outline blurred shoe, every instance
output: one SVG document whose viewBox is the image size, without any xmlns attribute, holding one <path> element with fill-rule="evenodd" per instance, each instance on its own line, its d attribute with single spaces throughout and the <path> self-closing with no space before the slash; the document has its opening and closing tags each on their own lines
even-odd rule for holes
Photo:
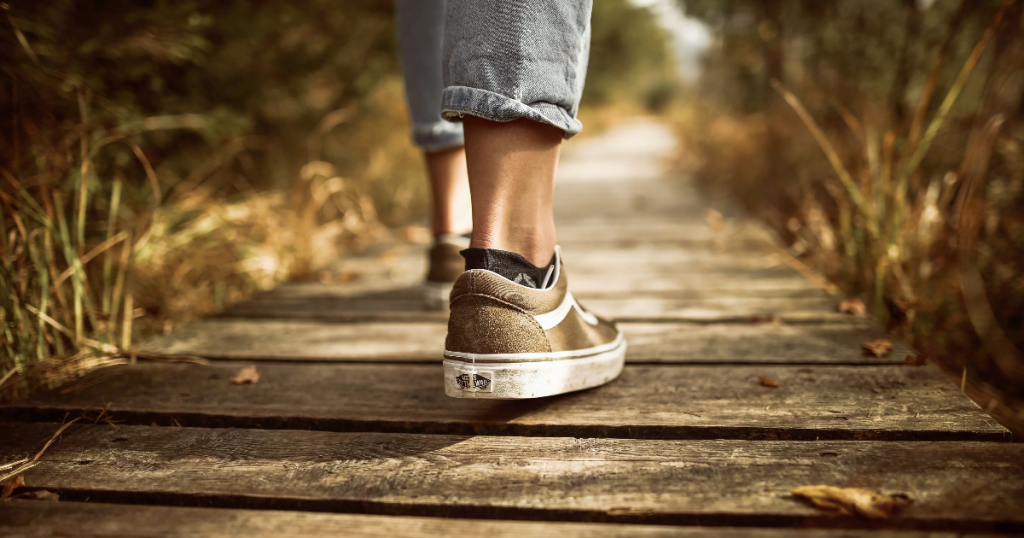
<svg viewBox="0 0 1024 538">
<path fill-rule="evenodd" d="M 457 280 L 451 293 L 450 314 L 443 365 L 446 395 L 467 398 L 519 399 L 547 396 L 589 388 L 609 382 L 619 375 L 623 367 L 626 345 L 623 335 L 614 323 L 597 317 L 579 304 L 570 293 L 560 251 L 557 247 L 552 263 L 546 268 L 537 268 L 517 254 L 487 249 L 470 249 L 466 251 L 467 269 Z"/>
<path fill-rule="evenodd" d="M 463 273 L 465 269 L 465 261 L 459 252 L 469 247 L 470 241 L 468 235 L 442 234 L 435 238 L 434 244 L 428 254 L 429 267 L 428 272 L 424 285 L 424 301 L 426 310 L 443 311 L 448 309 L 450 292 L 454 283 Z"/>
</svg>

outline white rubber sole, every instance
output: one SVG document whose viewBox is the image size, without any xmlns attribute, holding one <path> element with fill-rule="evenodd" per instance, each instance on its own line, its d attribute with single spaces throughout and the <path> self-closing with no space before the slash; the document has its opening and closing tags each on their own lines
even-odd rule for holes
<svg viewBox="0 0 1024 538">
<path fill-rule="evenodd" d="M 565 353 L 541 354 L 537 353 L 488 355 L 458 354 L 446 351 L 443 364 L 445 391 L 448 396 L 459 398 L 488 399 L 524 399 L 548 396 L 586 389 L 608 383 L 617 377 L 622 371 L 627 344 L 620 334 L 619 338 L 610 345 L 569 354 Z"/>
<path fill-rule="evenodd" d="M 426 310 L 435 311 L 448 311 L 450 295 L 453 287 L 453 283 L 424 282 L 423 288 L 424 306 Z"/>
</svg>

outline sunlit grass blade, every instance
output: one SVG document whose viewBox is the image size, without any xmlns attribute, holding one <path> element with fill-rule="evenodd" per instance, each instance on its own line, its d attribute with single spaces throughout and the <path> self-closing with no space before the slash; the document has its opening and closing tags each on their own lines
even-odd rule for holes
<svg viewBox="0 0 1024 538">
<path fill-rule="evenodd" d="M 919 143 L 914 147 L 914 151 L 898 172 L 897 181 L 897 192 L 902 193 L 906 192 L 909 177 L 920 164 L 966 83 L 970 74 L 980 58 L 988 43 L 1002 24 L 1004 11 L 1009 4 L 1005 4 L 997 14 L 994 22 L 986 30 L 964 64 L 942 102 Z"/>
<path fill-rule="evenodd" d="M 106 241 L 110 241 L 115 232 L 117 221 L 117 216 L 120 205 L 122 182 L 120 178 L 115 178 L 111 191 L 110 208 L 107 221 Z M 112 254 L 109 250 L 104 253 L 103 276 L 102 309 L 104 313 L 109 316 L 111 312 L 111 301 L 112 285 L 111 278 L 113 258 Z"/>
<path fill-rule="evenodd" d="M 75 258 L 71 245 L 71 241 L 63 208 L 63 201 L 61 196 L 58 192 L 54 192 L 54 204 L 56 207 L 56 212 L 60 240 L 65 259 L 68 266 L 72 265 L 71 260 Z M 77 276 L 72 275 L 72 301 L 74 321 L 74 344 L 80 341 L 83 335 L 84 325 L 82 302 L 82 287 Z"/>
<path fill-rule="evenodd" d="M 850 195 L 851 199 L 858 208 L 867 218 L 869 229 L 873 236 L 877 236 L 877 226 L 872 216 L 873 214 L 859 187 L 855 183 L 832 144 L 813 118 L 796 96 L 786 89 L 778 80 L 772 79 L 771 85 L 795 111 L 811 132 L 828 159 L 839 178 Z"/>
<path fill-rule="evenodd" d="M 30 254 L 34 264 L 39 286 L 39 305 L 38 310 L 42 315 L 46 315 L 49 307 L 50 285 L 47 267 L 49 260 L 45 260 L 45 246 L 41 247 L 36 247 L 34 241 L 29 244 Z M 47 353 L 45 337 L 47 331 L 45 322 L 41 316 L 37 323 L 36 343 L 37 359 L 41 362 L 47 359 Z"/>
</svg>

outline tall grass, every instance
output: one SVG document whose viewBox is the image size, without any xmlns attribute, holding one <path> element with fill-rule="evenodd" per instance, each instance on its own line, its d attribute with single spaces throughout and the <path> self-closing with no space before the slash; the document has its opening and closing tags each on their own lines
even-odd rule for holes
<svg viewBox="0 0 1024 538">
<path fill-rule="evenodd" d="M 109 199 L 107 225 L 98 244 L 86 243 L 86 217 L 90 201 L 87 189 L 89 162 L 87 155 L 72 182 L 74 186 L 71 201 L 66 200 L 59 189 L 48 186 L 37 186 L 31 192 L 9 172 L 4 174 L 5 188 L 0 194 L 4 223 L 13 222 L 14 226 L 4 228 L 0 244 L 0 285 L 5 291 L 0 298 L 0 322 L 4 323 L 0 362 L 5 382 L 36 375 L 45 384 L 58 383 L 80 370 L 123 361 L 124 351 L 130 348 L 133 322 L 131 265 L 133 258 L 133 230 L 125 229 L 117 218 L 122 184 L 115 182 Z M 100 274 L 93 270 L 95 260 L 103 265 Z M 11 383 L 16 392 L 24 384 Z"/>
<path fill-rule="evenodd" d="M 919 85 L 918 98 L 906 120 L 862 95 L 855 113 L 811 82 L 794 92 L 776 78 L 769 82 L 780 97 L 745 115 L 727 111 L 704 98 L 678 116 L 682 135 L 689 147 L 689 164 L 706 190 L 733 201 L 775 226 L 796 256 L 840 285 L 847 294 L 865 299 L 875 317 L 953 375 L 990 411 L 997 411 L 1007 423 L 1024 432 L 1024 357 L 1021 353 L 1024 304 L 1024 248 L 1021 215 L 1024 204 L 1024 133 L 1020 116 L 1022 41 L 1014 32 L 1022 14 L 1008 1 L 964 50 L 962 63 L 946 70 L 955 47 L 938 45 Z"/>
<path fill-rule="evenodd" d="M 367 114 L 329 114 L 307 141 L 312 150 L 285 189 L 254 188 L 244 176 L 247 154 L 257 142 L 250 138 L 235 139 L 215 149 L 192 173 L 172 183 L 152 169 L 142 145 L 145 131 L 128 138 L 88 123 L 87 115 L 62 133 L 74 139 L 75 152 L 71 156 L 37 137 L 22 149 L 31 156 L 34 173 L 0 168 L 0 287 L 0 323 L 0 401 L 20 397 L 37 388 L 59 386 L 95 368 L 132 362 L 138 355 L 133 342 L 141 335 L 167 332 L 179 324 L 214 311 L 283 280 L 318 278 L 317 268 L 336 258 L 344 249 L 374 240 L 386 231 L 378 207 L 387 207 L 384 219 L 401 222 L 415 214 L 424 184 L 416 153 L 408 140 L 399 79 L 391 78 L 369 96 Z M 94 159 L 107 147 L 118 143 L 129 145 L 146 177 L 141 182 L 97 175 Z M 318 149 L 328 140 L 369 156 L 347 167 L 357 180 L 323 158 L 332 152 Z M 158 117 L 141 122 L 151 126 L 194 125 L 196 118 Z M 235 184 L 241 192 L 233 195 L 224 193 L 224 184 Z"/>
</svg>

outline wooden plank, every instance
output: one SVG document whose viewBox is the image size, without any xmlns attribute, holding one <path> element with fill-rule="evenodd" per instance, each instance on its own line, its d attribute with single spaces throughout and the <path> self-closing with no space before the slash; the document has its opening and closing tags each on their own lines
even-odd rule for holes
<svg viewBox="0 0 1024 538">
<path fill-rule="evenodd" d="M 793 325 L 782 323 L 716 323 L 706 324 L 630 322 L 621 324 L 628 343 L 627 360 L 632 362 L 663 363 L 804 364 L 901 364 L 914 352 L 899 341 L 894 341 L 893 351 L 884 357 L 864 356 L 861 344 L 886 336 L 878 328 L 870 324 L 848 319 L 841 322 Z"/>
<path fill-rule="evenodd" d="M 799 297 L 821 289 L 787 267 L 778 267 L 755 270 L 741 267 L 729 270 L 722 268 L 710 272 L 702 269 L 682 270 L 663 267 L 647 272 L 642 268 L 629 269 L 620 273 L 575 271 L 569 266 L 570 287 L 574 295 L 584 297 L 590 294 L 630 296 L 639 293 L 685 292 L 689 297 L 698 294 L 703 297 Z M 403 289 L 410 293 L 415 291 L 413 287 L 419 284 L 423 272 L 417 272 L 413 277 L 399 282 L 395 280 L 372 282 L 377 285 L 371 288 L 362 282 L 358 285 L 328 284 L 317 282 L 289 283 L 277 290 L 260 294 L 264 298 L 315 298 L 352 297 L 357 294 L 373 293 L 384 294 L 395 289 Z M 384 282 L 390 283 L 390 289 L 382 287 Z"/>
<path fill-rule="evenodd" d="M 683 178 L 676 176 L 664 176 L 647 179 L 634 179 L 630 181 L 615 181 L 598 184 L 593 182 L 581 183 L 560 183 L 556 181 L 554 209 L 556 224 L 562 225 L 578 219 L 589 219 L 598 214 L 607 218 L 615 218 L 640 214 L 648 216 L 656 215 L 675 220 L 689 219 L 696 220 L 704 218 L 707 206 L 686 182 Z"/>
<path fill-rule="evenodd" d="M 658 274 L 629 274 L 617 275 L 581 273 L 572 273 L 570 268 L 569 282 L 571 290 L 582 297 L 588 293 L 598 293 L 608 295 L 613 293 L 628 296 L 638 293 L 659 293 L 669 291 L 682 291 L 697 290 L 710 295 L 732 297 L 748 297 L 751 293 L 764 292 L 802 292 L 821 289 L 787 267 L 754 271 L 746 269 L 731 271 L 719 270 L 712 272 L 697 271 L 692 273 Z"/>
<path fill-rule="evenodd" d="M 656 274 L 660 273 L 683 274 L 720 269 L 727 270 L 750 270 L 755 271 L 779 266 L 775 257 L 763 251 L 738 251 L 716 252 L 709 249 L 687 248 L 683 246 L 664 246 L 656 248 L 647 245 L 635 248 L 621 248 L 613 244 L 608 246 L 586 245 L 573 248 L 563 248 L 563 254 L 572 275 L 581 274 Z"/>
<path fill-rule="evenodd" d="M 252 385 L 232 385 L 229 380 L 244 364 L 195 365 L 142 363 L 103 370 L 64 390 L 43 394 L 0 408 L 0 416 L 20 420 L 60 420 L 68 413 L 110 417 L 127 423 L 148 424 L 464 434 L 680 439 L 784 439 L 1009 440 L 1009 434 L 933 369 L 920 367 L 666 366 L 629 366 L 617 381 L 592 390 L 526 401 L 458 400 L 444 395 L 441 365 L 328 364 L 258 364 L 259 382 Z M 777 382 L 781 387 L 771 388 L 760 385 L 759 375 Z"/>
<path fill-rule="evenodd" d="M 781 322 L 802 324 L 811 323 L 857 323 L 849 316 L 835 311 L 836 299 L 811 297 L 777 298 L 743 297 L 713 297 L 697 299 L 674 299 L 667 293 L 660 297 L 648 297 L 637 295 L 619 298 L 603 297 L 590 297 L 580 294 L 580 300 L 593 311 L 619 321 L 664 321 L 713 322 L 747 322 L 753 317 L 763 317 L 773 313 Z"/>
<path fill-rule="evenodd" d="M 746 527 L 694 527 L 496 520 L 414 517 L 395 517 L 359 514 L 341 514 L 289 511 L 130 505 L 72 502 L 44 502 L 14 500 L 0 504 L 0 536 L 118 537 L 131 536 L 151 538 L 192 538 L 197 536 L 350 537 L 387 538 L 398 536 L 417 538 L 448 536 L 487 536 L 491 538 L 565 538 L 637 536 L 643 538 L 689 537 L 694 538 L 826 538 L 837 534 L 830 529 L 785 529 Z M 844 530 L 842 536 L 852 538 L 958 538 L 964 534 L 865 530 Z"/>
<path fill-rule="evenodd" d="M 393 515 L 675 524 L 864 527 L 1024 532 L 1024 513 L 1019 508 L 1024 489 L 1024 445 L 973 442 L 937 443 L 820 441 L 802 442 L 712 440 L 702 441 L 651 441 L 616 439 L 538 438 L 118 426 L 72 425 L 36 466 L 23 474 L 28 485 L 56 490 L 67 500 L 82 500 L 224 507 L 358 512 Z M 907 494 L 915 500 L 899 517 L 873 523 L 816 510 L 790 497 L 791 488 L 810 484 L 852 486 Z M 6 462 L 34 452 L 57 424 L 0 424 L 0 428 L 20 434 L 0 445 L 0 456 Z"/>
<path fill-rule="evenodd" d="M 647 297 L 637 294 L 625 298 L 592 293 L 582 293 L 577 296 L 585 305 L 601 315 L 621 321 L 640 321 L 644 320 L 706 323 L 711 322 L 747 322 L 754 317 L 762 319 L 771 314 L 778 316 L 780 320 L 801 323 L 849 322 L 863 324 L 863 320 L 852 319 L 835 311 L 836 300 L 830 297 L 821 297 L 814 294 L 808 297 L 726 297 L 704 296 L 702 292 L 695 290 L 691 293 L 662 292 L 656 297 Z M 424 311 L 419 287 L 352 297 L 313 296 L 290 299 L 285 293 L 261 296 L 229 307 L 220 317 L 327 320 L 352 322 L 363 321 L 395 321 L 408 322 L 419 321 L 441 323 L 448 321 L 446 313 Z"/>
<path fill-rule="evenodd" d="M 758 225 L 748 222 L 731 223 L 718 230 L 714 230 L 701 220 L 681 219 L 673 219 L 655 216 L 650 217 L 636 216 L 616 218 L 613 223 L 596 213 L 593 217 L 576 219 L 560 224 L 556 222 L 558 241 L 577 241 L 583 239 L 594 239 L 596 235 L 606 241 L 640 239 L 647 242 L 684 241 L 756 241 L 765 245 L 774 244 L 776 240 L 772 234 Z"/>
<path fill-rule="evenodd" d="M 369 361 L 436 362 L 442 357 L 447 324 L 430 321 L 337 323 L 326 321 L 216 318 L 193 323 L 169 335 L 144 343 L 139 349 L 153 353 L 172 355 L 191 355 L 221 359 L 332 361 Z M 677 363 L 763 363 L 902 364 L 911 350 L 895 341 L 893 351 L 884 358 L 864 357 L 861 343 L 884 337 L 883 333 L 861 319 L 848 323 L 790 325 L 778 323 L 695 324 L 691 323 L 621 323 L 628 340 L 627 361 Z"/>
</svg>

